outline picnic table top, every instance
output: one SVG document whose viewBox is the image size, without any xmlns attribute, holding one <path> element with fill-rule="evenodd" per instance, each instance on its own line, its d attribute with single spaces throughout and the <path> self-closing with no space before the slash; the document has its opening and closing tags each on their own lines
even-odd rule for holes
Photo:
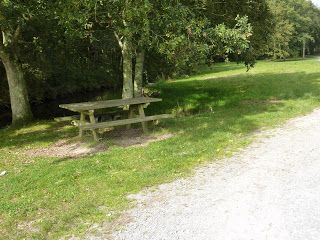
<svg viewBox="0 0 320 240">
<path fill-rule="evenodd" d="M 128 105 L 134 105 L 147 103 L 163 101 L 159 98 L 141 97 L 137 97 L 139 98 L 121 99 L 107 100 L 103 101 L 85 102 L 81 103 L 63 104 L 59 105 L 60 108 L 62 108 L 70 110 L 76 112 L 86 111 L 100 109 L 108 108 L 117 107 Z"/>
</svg>

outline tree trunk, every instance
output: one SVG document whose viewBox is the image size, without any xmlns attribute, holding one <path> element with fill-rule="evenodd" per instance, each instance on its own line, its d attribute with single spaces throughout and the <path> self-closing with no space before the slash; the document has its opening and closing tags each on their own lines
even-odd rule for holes
<svg viewBox="0 0 320 240">
<path fill-rule="evenodd" d="M 124 39 L 122 46 L 123 66 L 123 85 L 122 98 L 124 99 L 129 98 L 133 98 L 133 88 L 132 69 L 132 58 L 131 49 L 128 42 L 125 40 Z"/>
<path fill-rule="evenodd" d="M 144 51 L 138 51 L 136 57 L 135 73 L 134 84 L 134 95 L 135 97 L 139 97 L 143 96 L 143 74 L 144 62 L 144 58 L 145 56 Z"/>
<path fill-rule="evenodd" d="M 0 56 L 5 68 L 6 72 L 7 79 L 9 87 L 11 107 L 12 113 L 12 125 L 18 125 L 23 124 L 29 122 L 33 118 L 28 97 L 28 94 L 26 82 L 24 76 L 21 65 L 16 61 L 8 56 L 9 55 L 1 51 Z"/>
<path fill-rule="evenodd" d="M 303 39 L 303 46 L 302 53 L 302 57 L 305 58 L 306 54 L 306 41 L 307 40 Z"/>
</svg>

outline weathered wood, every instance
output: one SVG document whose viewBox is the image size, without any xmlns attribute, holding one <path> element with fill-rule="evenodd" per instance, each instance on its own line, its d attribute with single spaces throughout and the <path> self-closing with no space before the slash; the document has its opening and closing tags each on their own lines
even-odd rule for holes
<svg viewBox="0 0 320 240">
<path fill-rule="evenodd" d="M 143 122 L 158 120 L 163 119 L 171 118 L 174 117 L 170 114 L 161 114 L 163 115 L 146 116 L 148 117 L 140 118 L 142 117 L 136 118 L 127 119 L 112 121 L 108 122 L 96 123 L 95 124 L 89 123 L 82 125 L 78 126 L 83 130 L 88 130 L 105 128 L 117 126 L 125 125 Z"/>
<path fill-rule="evenodd" d="M 129 119 L 130 119 L 134 118 L 135 114 L 135 112 L 136 106 L 132 105 L 133 106 L 129 106 L 128 120 Z M 131 127 L 131 124 L 129 124 L 125 127 L 128 129 L 132 128 Z"/>
<path fill-rule="evenodd" d="M 82 111 L 80 114 L 79 129 L 79 137 L 82 138 L 83 134 L 83 130 L 81 128 L 82 125 L 85 125 L 85 115 Z"/>
<path fill-rule="evenodd" d="M 69 121 L 78 120 L 80 119 L 80 116 L 78 115 L 74 115 L 72 116 L 60 117 L 54 118 L 54 121 L 59 122 L 65 122 Z"/>
<path fill-rule="evenodd" d="M 142 105 L 138 105 L 138 109 L 140 118 L 143 118 L 141 119 L 145 118 L 144 107 Z M 147 133 L 148 131 L 147 126 L 147 122 L 143 122 L 145 121 L 141 122 L 144 133 Z"/>
<path fill-rule="evenodd" d="M 79 136 L 82 137 L 84 131 L 91 131 L 95 140 L 98 141 L 98 136 L 96 130 L 105 128 L 118 126 L 125 125 L 129 128 L 131 124 L 137 123 L 141 123 L 143 128 L 144 132 L 147 132 L 147 127 L 146 122 L 151 121 L 163 119 L 172 117 L 172 115 L 166 114 L 150 116 L 145 116 L 144 110 L 150 103 L 162 101 L 162 99 L 157 98 L 139 97 L 141 98 L 120 99 L 105 101 L 92 102 L 69 104 L 63 104 L 59 107 L 80 113 L 80 120 L 75 119 L 71 117 L 66 117 L 61 119 L 57 118 L 57 120 L 73 120 L 74 125 L 78 125 L 79 129 Z M 95 116 L 95 110 L 102 109 L 120 107 L 129 106 L 129 119 L 106 121 L 98 123 L 97 124 Z M 134 116 L 137 109 L 139 113 L 139 117 Z M 89 122 L 85 121 L 88 117 Z"/>
<path fill-rule="evenodd" d="M 74 116 L 58 117 L 54 118 L 54 121 L 59 122 L 75 122 L 79 122 L 80 118 L 80 115 L 72 115 Z M 117 111 L 111 111 L 99 113 L 94 113 L 95 117 L 108 116 L 106 115 L 110 116 L 115 117 L 113 116 L 122 112 L 125 112 L 121 109 L 120 111 L 120 109 Z M 84 114 L 89 116 L 89 113 L 85 112 L 84 113 Z"/>
<path fill-rule="evenodd" d="M 58 105 L 62 108 L 70 110 L 76 112 L 86 111 L 93 110 L 108 108 L 123 106 L 130 105 L 137 105 L 146 103 L 159 102 L 163 100 L 158 98 L 141 97 L 139 98 L 121 99 L 102 101 L 92 102 L 78 103 L 70 104 L 66 104 Z"/>
<path fill-rule="evenodd" d="M 90 124 L 96 124 L 95 118 L 94 115 L 94 110 L 90 110 L 89 113 Z M 91 129 L 93 136 L 95 141 L 98 141 L 98 136 L 96 131 L 94 130 L 96 129 Z"/>
</svg>

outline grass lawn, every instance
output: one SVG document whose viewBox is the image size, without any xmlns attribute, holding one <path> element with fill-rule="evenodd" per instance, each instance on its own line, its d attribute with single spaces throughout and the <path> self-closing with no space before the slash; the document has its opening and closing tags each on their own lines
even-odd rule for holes
<svg viewBox="0 0 320 240">
<path fill-rule="evenodd" d="M 111 221 L 116 218 L 117 213 L 133 205 L 125 198 L 128 194 L 138 192 L 144 188 L 173 180 L 191 173 L 196 166 L 209 161 L 214 161 L 229 155 L 251 143 L 255 131 L 263 128 L 275 126 L 290 118 L 307 113 L 320 106 L 320 62 L 315 58 L 302 61 L 271 62 L 259 61 L 255 68 L 247 72 L 243 66 L 231 63 L 215 65 L 212 69 L 204 69 L 202 74 L 186 78 L 159 83 L 156 87 L 164 101 L 151 105 L 149 111 L 160 113 L 175 113 L 177 118 L 165 121 L 155 128 L 152 134 L 171 133 L 174 137 L 161 141 L 152 143 L 147 146 L 125 148 L 117 146 L 110 147 L 107 151 L 91 156 L 74 159 L 51 157 L 28 157 L 23 153 L 29 149 L 49 146 L 60 139 L 70 139 L 78 133 L 72 127 L 58 125 L 52 122 L 39 122 L 18 130 L 10 129 L 0 130 L 0 171 L 6 170 L 8 174 L 0 178 L 0 239 L 56 239 L 60 237 L 83 233 L 91 224 L 106 220 Z"/>
</svg>

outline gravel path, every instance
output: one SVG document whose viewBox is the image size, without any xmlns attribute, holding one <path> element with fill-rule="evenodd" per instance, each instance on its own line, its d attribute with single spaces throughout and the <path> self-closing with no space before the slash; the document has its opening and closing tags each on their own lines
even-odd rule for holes
<svg viewBox="0 0 320 240">
<path fill-rule="evenodd" d="M 142 193 L 134 196 L 138 202 L 138 206 L 127 213 L 131 220 L 122 230 L 113 234 L 114 239 L 119 240 L 231 240 L 288 240 L 320 240 L 320 110 L 316 110 L 312 114 L 289 121 L 285 126 L 265 133 L 265 136 L 245 150 L 232 158 L 198 169 L 193 177 L 176 181 L 169 184 L 161 185 L 157 191 Z"/>
</svg>

